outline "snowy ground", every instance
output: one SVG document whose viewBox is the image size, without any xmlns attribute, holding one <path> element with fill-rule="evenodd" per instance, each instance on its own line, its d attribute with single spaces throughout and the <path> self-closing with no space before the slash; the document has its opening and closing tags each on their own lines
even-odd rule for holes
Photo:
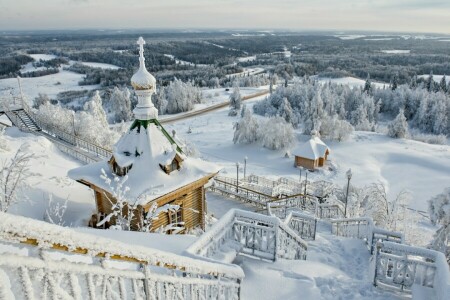
<svg viewBox="0 0 450 300">
<path fill-rule="evenodd" d="M 30 104 L 39 93 L 47 94 L 51 98 L 55 98 L 58 93 L 65 91 L 74 91 L 98 89 L 100 85 L 89 85 L 81 86 L 77 84 L 84 78 L 85 75 L 63 70 L 68 65 L 62 65 L 60 69 L 59 73 L 42 76 L 38 77 L 24 78 L 21 79 L 23 92 Z M 0 98 L 9 98 L 11 94 L 17 97 L 19 94 L 18 82 L 16 78 L 7 78 L 5 79 L 0 79 Z M 84 65 L 96 68 L 111 69 L 119 69 L 119 67 L 115 65 L 91 62 L 79 62 Z M 40 70 L 47 69 L 44 67 L 34 67 L 32 61 L 22 67 L 21 72 L 25 73 Z M 36 62 L 40 60 L 50 60 L 56 58 L 56 55 L 42 54 L 31 54 L 30 56 L 35 59 Z M 75 61 L 69 61 L 70 65 L 75 63 Z"/>
<path fill-rule="evenodd" d="M 433 73 L 433 79 L 434 81 L 439 83 L 442 79 L 442 77 L 445 75 L 434 75 Z M 424 75 L 420 75 L 417 77 L 427 79 L 429 76 L 429 74 L 422 74 Z M 446 80 L 447 84 L 450 83 L 450 76 L 446 76 Z"/>
<path fill-rule="evenodd" d="M 408 54 L 412 51 L 410 50 L 381 50 L 381 52 L 388 54 Z"/>
<path fill-rule="evenodd" d="M 81 165 L 79 162 L 66 155 L 61 152 L 49 141 L 46 138 L 20 132 L 16 127 L 7 129 L 4 137 L 7 141 L 10 149 L 8 151 L 0 150 L 0 160 L 2 163 L 10 159 L 15 153 L 19 147 L 26 147 L 27 152 L 34 153 L 35 157 L 30 162 L 30 170 L 37 175 L 27 179 L 27 183 L 31 186 L 26 190 L 24 197 L 29 199 L 12 207 L 9 212 L 14 214 L 18 214 L 36 219 L 43 220 L 45 212 L 48 207 L 48 193 L 53 194 L 53 201 L 63 203 L 67 198 L 68 204 L 65 219 L 65 226 L 75 226 L 86 225 L 89 218 L 95 208 L 92 191 L 86 187 L 72 180 L 67 177 L 67 171 Z"/>
<path fill-rule="evenodd" d="M 426 210 L 426 201 L 431 197 L 439 193 L 448 186 L 450 170 L 450 147 L 446 145 L 432 145 L 409 140 L 392 139 L 382 134 L 369 132 L 356 132 L 351 136 L 350 140 L 342 143 L 335 142 L 329 143 L 331 153 L 329 167 L 309 174 L 310 178 L 330 180 L 344 186 L 346 180 L 345 173 L 351 167 L 354 174 L 352 181 L 355 185 L 363 186 L 374 182 L 381 181 L 387 185 L 389 196 L 393 197 L 400 191 L 404 189 L 409 190 L 413 196 L 411 207 L 421 210 Z M 173 129 L 197 147 L 203 158 L 221 163 L 224 167 L 222 174 L 236 177 L 236 162 L 240 161 L 240 176 L 243 176 L 243 168 L 244 156 L 248 157 L 246 174 L 255 174 L 269 176 L 287 176 L 297 180 L 299 176 L 299 171 L 293 167 L 293 158 L 284 158 L 285 151 L 274 151 L 263 148 L 258 145 L 236 145 L 232 143 L 233 133 L 233 124 L 239 120 L 239 116 L 235 117 L 228 117 L 228 109 L 222 109 L 205 115 L 181 121 L 166 126 L 169 131 Z M 298 143 L 305 141 L 308 137 L 298 134 Z M 259 98 L 246 102 L 249 107 Z M 193 133 L 186 133 L 190 127 Z"/>
<path fill-rule="evenodd" d="M 81 64 L 94 68 L 109 69 L 116 70 L 121 68 L 115 65 L 103 63 L 91 62 L 81 62 Z"/>
</svg>

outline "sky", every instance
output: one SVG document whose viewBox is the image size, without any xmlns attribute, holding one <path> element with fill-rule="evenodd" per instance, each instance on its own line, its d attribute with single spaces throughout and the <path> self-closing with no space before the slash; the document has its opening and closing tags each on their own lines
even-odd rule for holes
<svg viewBox="0 0 450 300">
<path fill-rule="evenodd" d="M 155 29 L 201 29 L 214 28 L 243 29 L 247 28 L 258 29 L 326 30 L 414 32 L 429 32 L 450 34 L 450 0 L 243 0 L 239 1 L 235 0 L 0 0 L 0 30 L 74 29 L 126 29 L 130 28 Z"/>
</svg>

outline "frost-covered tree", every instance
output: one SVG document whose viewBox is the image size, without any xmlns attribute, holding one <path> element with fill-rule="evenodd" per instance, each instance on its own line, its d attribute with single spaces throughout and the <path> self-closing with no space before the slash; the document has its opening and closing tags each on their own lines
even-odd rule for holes
<svg viewBox="0 0 450 300">
<path fill-rule="evenodd" d="M 83 109 L 88 113 L 92 115 L 95 119 L 99 121 L 101 125 L 107 127 L 108 125 L 107 117 L 102 105 L 102 100 L 100 96 L 99 91 L 96 91 L 93 97 L 89 101 L 85 103 Z"/>
<path fill-rule="evenodd" d="M 48 202 L 48 206 L 45 212 L 44 216 L 44 220 L 52 224 L 54 224 L 60 226 L 64 226 L 65 224 L 64 218 L 67 207 L 68 199 L 67 199 L 63 202 L 54 201 L 53 196 L 53 194 L 50 194 L 46 197 Z"/>
<path fill-rule="evenodd" d="M 437 230 L 437 231 L 431 244 L 432 248 L 445 254 L 449 263 L 450 261 L 450 249 L 449 245 L 450 239 L 450 186 L 441 193 L 432 198 L 428 202 L 428 209 L 431 221 L 434 225 L 438 224 L 442 226 Z"/>
<path fill-rule="evenodd" d="M 447 88 L 446 75 L 444 75 L 441 79 L 439 86 L 440 91 L 443 91 L 441 92 L 446 93 L 448 91 Z"/>
<path fill-rule="evenodd" d="M 10 207 L 18 202 L 26 200 L 24 192 L 28 185 L 27 186 L 26 179 L 36 175 L 31 172 L 29 166 L 30 162 L 35 156 L 34 154 L 30 153 L 23 146 L 18 149 L 13 157 L 9 160 L 3 162 L 1 166 L 0 175 L 0 187 L 2 192 L 0 194 L 0 212 L 7 212 Z"/>
<path fill-rule="evenodd" d="M 371 94 L 372 90 L 370 78 L 370 76 L 368 73 L 367 77 L 363 91 L 368 94 Z"/>
<path fill-rule="evenodd" d="M 171 114 L 188 111 L 193 109 L 195 103 L 202 103 L 202 95 L 201 90 L 197 87 L 191 82 L 184 82 L 176 78 L 169 85 L 159 92 L 165 94 L 163 98 L 167 103 L 165 111 L 163 110 L 159 111 L 162 113 L 167 113 Z M 163 107 L 160 108 L 163 109 Z"/>
<path fill-rule="evenodd" d="M 259 136 L 259 123 L 248 108 L 244 108 L 243 115 L 239 122 L 235 123 L 234 128 L 235 130 L 233 140 L 234 143 L 242 143 L 246 144 L 253 143 L 257 141 Z"/>
<path fill-rule="evenodd" d="M 435 196 L 428 201 L 428 210 L 430 217 L 430 219 L 433 224 L 437 224 L 446 225 L 450 224 L 450 186 L 441 193 Z"/>
<path fill-rule="evenodd" d="M 238 110 L 241 108 L 242 99 L 241 96 L 239 87 L 236 82 L 233 87 L 233 90 L 229 98 L 230 104 L 231 109 Z"/>
<path fill-rule="evenodd" d="M 433 72 L 431 71 L 426 81 L 426 90 L 427 88 L 428 92 L 430 92 L 434 91 L 434 86 L 435 84 L 433 76 Z"/>
<path fill-rule="evenodd" d="M 391 90 L 394 91 L 398 88 L 398 79 L 397 75 L 394 75 L 391 82 Z"/>
<path fill-rule="evenodd" d="M 296 123 L 294 121 L 294 114 L 291 106 L 289 102 L 285 96 L 280 106 L 278 111 L 278 115 L 282 117 L 287 122 L 292 124 Z"/>
<path fill-rule="evenodd" d="M 259 133 L 261 144 L 265 147 L 269 149 L 276 150 L 286 148 L 288 148 L 293 145 L 294 141 L 294 132 L 293 128 L 291 124 L 285 122 L 283 118 L 277 116 L 271 118 L 261 123 L 259 129 Z"/>
<path fill-rule="evenodd" d="M 354 130 L 351 124 L 345 120 L 340 120 L 336 114 L 332 117 L 327 115 L 322 119 L 320 129 L 319 131 L 321 136 L 331 140 L 336 140 L 340 142 L 347 140 Z"/>
<path fill-rule="evenodd" d="M 404 110 L 400 108 L 400 111 L 396 118 L 388 124 L 388 136 L 392 137 L 393 138 L 406 138 L 408 135 L 408 124 L 406 118 L 404 114 Z"/>
<path fill-rule="evenodd" d="M 115 87 L 111 95 L 110 100 L 111 110 L 114 115 L 113 119 L 114 123 L 131 120 L 132 116 L 131 107 L 130 92 L 127 87 L 122 90 L 116 87 Z"/>
<path fill-rule="evenodd" d="M 122 230 L 137 230 L 145 232 L 152 230 L 153 221 L 158 218 L 159 214 L 163 212 L 173 211 L 175 212 L 180 209 L 179 205 L 168 204 L 158 207 L 156 203 L 151 206 L 149 210 L 140 221 L 137 225 L 137 214 L 139 208 L 137 204 L 147 196 L 146 194 L 141 194 L 135 201 L 131 201 L 128 196 L 129 188 L 126 184 L 128 178 L 127 176 L 119 177 L 115 175 L 113 178 L 109 178 L 105 171 L 102 169 L 102 173 L 100 177 L 103 179 L 111 192 L 112 199 L 105 193 L 106 198 L 111 202 L 111 212 L 107 215 L 101 221 L 96 224 L 97 227 L 103 226 L 107 222 L 112 222 L 114 225 L 110 227 L 111 229 Z M 138 226 L 133 229 L 133 224 Z M 176 224 L 182 226 L 185 224 Z"/>
<path fill-rule="evenodd" d="M 47 94 L 45 94 L 39 93 L 37 97 L 34 100 L 33 104 L 33 108 L 39 109 L 40 106 L 45 104 L 49 104 L 50 103 L 50 99 Z"/>
<path fill-rule="evenodd" d="M 390 230 L 396 231 L 400 221 L 402 221 L 404 216 L 402 212 L 405 208 L 410 200 L 410 194 L 404 190 L 397 194 L 395 198 L 391 199 L 388 198 L 386 188 L 383 183 L 377 182 L 379 183 L 374 183 L 365 188 L 366 196 L 365 195 L 364 205 L 365 215 L 373 218 L 375 224 Z"/>
<path fill-rule="evenodd" d="M 373 125 L 369 120 L 368 118 L 367 111 L 362 103 L 356 110 L 352 112 L 351 117 L 351 122 L 354 126 L 356 130 L 368 131 L 372 130 L 373 126 Z"/>
</svg>

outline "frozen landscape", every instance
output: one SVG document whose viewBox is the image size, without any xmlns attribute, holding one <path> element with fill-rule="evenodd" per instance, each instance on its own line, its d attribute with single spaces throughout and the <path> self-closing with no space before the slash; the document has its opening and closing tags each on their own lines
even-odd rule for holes
<svg viewBox="0 0 450 300">
<path fill-rule="evenodd" d="M 72 1 L 59 5 L 43 0 L 36 6 L 27 2 L 0 4 L 0 225 L 0 300 L 68 299 L 79 300 L 139 299 L 166 300 L 378 299 L 449 300 L 450 291 L 450 60 L 449 3 L 376 2 L 290 1 L 192 2 L 128 3 L 113 1 Z"/>
</svg>

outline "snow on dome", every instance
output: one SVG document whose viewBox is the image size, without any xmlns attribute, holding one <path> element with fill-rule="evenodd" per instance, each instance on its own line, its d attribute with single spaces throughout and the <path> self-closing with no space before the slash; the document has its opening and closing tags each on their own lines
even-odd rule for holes
<svg viewBox="0 0 450 300">
<path fill-rule="evenodd" d="M 294 155 L 299 157 L 303 157 L 308 159 L 315 160 L 321 157 L 324 157 L 328 149 L 329 152 L 331 150 L 330 149 L 320 138 L 316 136 L 312 136 L 311 139 L 297 147 L 293 152 Z"/>
<path fill-rule="evenodd" d="M 136 43 L 139 44 L 140 50 L 139 49 L 140 57 L 139 56 L 140 65 L 139 70 L 132 76 L 131 81 L 132 86 L 136 90 L 150 90 L 155 91 L 156 85 L 156 81 L 155 77 L 148 72 L 145 65 L 145 59 L 143 54 L 144 50 L 143 46 L 145 43 L 144 39 L 141 36 Z"/>
</svg>

